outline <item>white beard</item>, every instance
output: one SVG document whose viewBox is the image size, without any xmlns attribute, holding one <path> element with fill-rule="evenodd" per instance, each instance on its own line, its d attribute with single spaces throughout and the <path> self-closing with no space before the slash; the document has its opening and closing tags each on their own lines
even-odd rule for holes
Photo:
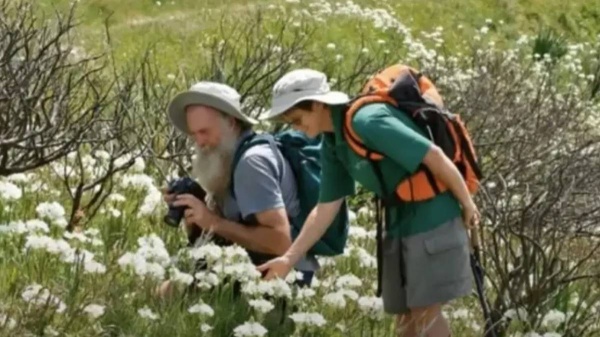
<svg viewBox="0 0 600 337">
<path fill-rule="evenodd" d="M 192 163 L 192 175 L 207 193 L 207 199 L 214 199 L 215 202 L 220 203 L 227 194 L 227 190 L 231 177 L 231 165 L 237 139 L 234 130 L 223 121 L 222 126 L 222 140 L 218 147 L 211 149 L 201 148 L 195 144 L 195 157 Z"/>
</svg>

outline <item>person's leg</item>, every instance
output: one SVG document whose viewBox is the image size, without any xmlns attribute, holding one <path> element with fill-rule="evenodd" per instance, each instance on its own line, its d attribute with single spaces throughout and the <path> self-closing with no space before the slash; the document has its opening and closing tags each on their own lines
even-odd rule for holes
<svg viewBox="0 0 600 337">
<path fill-rule="evenodd" d="M 404 275 L 405 271 L 402 253 L 402 240 L 399 238 L 386 237 L 384 233 L 383 245 L 382 268 L 382 295 L 384 313 L 395 315 L 396 319 L 396 336 L 401 337 L 407 337 L 414 336 L 414 327 L 410 320 L 410 312 L 407 306 L 407 298 L 406 289 L 404 283 Z"/>
<path fill-rule="evenodd" d="M 422 308 L 413 308 L 410 310 L 410 314 L 397 317 L 397 326 L 406 326 L 406 330 L 402 332 L 405 334 L 398 336 L 414 337 L 412 336 L 425 337 L 447 337 L 451 336 L 450 327 L 448 322 L 442 314 L 440 305 L 433 305 L 433 306 Z"/>
<path fill-rule="evenodd" d="M 469 238 L 459 218 L 448 222 L 433 230 L 406 238 L 402 240 L 404 260 L 406 267 L 406 273 L 407 305 L 410 309 L 410 314 L 407 320 L 414 333 L 407 336 L 442 337 L 452 336 L 449 323 L 442 314 L 442 305 L 455 299 L 471 294 L 473 280 L 470 266 L 469 247 Z"/>
<path fill-rule="evenodd" d="M 165 280 L 167 281 L 162 282 L 160 286 L 157 287 L 155 291 L 155 295 L 161 299 L 166 300 L 171 299 L 173 295 L 173 285 L 171 281 L 169 280 Z"/>
<path fill-rule="evenodd" d="M 407 314 L 402 314 L 396 315 L 395 325 L 396 337 L 410 337 L 417 336 L 416 333 L 415 327 L 412 321 L 410 313 L 405 313 Z"/>
</svg>

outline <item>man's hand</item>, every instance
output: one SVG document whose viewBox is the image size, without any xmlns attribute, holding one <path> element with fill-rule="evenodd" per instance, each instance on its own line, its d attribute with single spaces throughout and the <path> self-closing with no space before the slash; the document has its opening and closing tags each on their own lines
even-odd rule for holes
<svg viewBox="0 0 600 337">
<path fill-rule="evenodd" d="M 195 224 L 205 230 L 212 230 L 211 226 L 212 227 L 215 223 L 214 219 L 215 215 L 207 208 L 205 204 L 194 196 L 190 194 L 182 194 L 176 196 L 173 202 L 173 206 L 179 207 L 180 206 L 187 206 L 184 214 L 185 218 L 185 222 L 187 226 Z"/>
<path fill-rule="evenodd" d="M 257 267 L 257 270 L 262 273 L 267 272 L 263 278 L 265 280 L 270 280 L 274 278 L 285 278 L 292 268 L 293 267 L 288 257 L 284 256 L 279 257 L 275 258 Z"/>
<path fill-rule="evenodd" d="M 175 194 L 169 192 L 167 187 L 163 187 L 165 188 L 162 188 L 163 199 L 167 204 L 171 204 L 175 199 Z"/>
</svg>

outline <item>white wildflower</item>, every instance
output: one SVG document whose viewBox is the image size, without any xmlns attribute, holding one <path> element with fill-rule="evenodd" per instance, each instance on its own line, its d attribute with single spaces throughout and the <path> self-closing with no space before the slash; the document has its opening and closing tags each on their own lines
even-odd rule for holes
<svg viewBox="0 0 600 337">
<path fill-rule="evenodd" d="M 125 196 L 121 195 L 123 194 L 115 193 L 111 193 L 107 198 L 108 201 L 111 202 L 125 202 L 126 200 Z"/>
<path fill-rule="evenodd" d="M 198 280 L 197 285 L 199 288 L 204 289 L 210 289 L 218 285 L 220 281 L 220 280 L 217 275 L 211 272 L 208 272 L 202 271 L 200 272 L 199 272 L 194 275 L 197 280 Z"/>
<path fill-rule="evenodd" d="M 316 293 L 313 289 L 309 288 L 299 288 L 296 295 L 296 299 L 301 300 L 313 297 Z"/>
<path fill-rule="evenodd" d="M 188 308 L 188 312 L 193 314 L 198 313 L 198 314 L 206 316 L 211 317 L 214 315 L 214 311 L 211 306 L 208 305 L 204 303 L 198 303 Z"/>
<path fill-rule="evenodd" d="M 84 233 L 76 232 L 65 232 L 62 237 L 68 240 L 77 240 L 83 243 L 87 243 L 87 242 L 91 241 Z"/>
<path fill-rule="evenodd" d="M 13 319 L 4 314 L 0 313 L 0 327 L 4 327 L 10 330 L 14 329 L 17 325 L 17 322 Z"/>
<path fill-rule="evenodd" d="M 56 240 L 50 237 L 43 235 L 39 235 L 31 234 L 27 236 L 25 244 L 25 250 L 31 249 L 32 250 L 43 250 L 50 254 L 56 255 L 60 256 L 62 261 L 70 263 L 74 261 L 73 256 L 74 258 L 75 251 L 65 240 L 61 239 Z"/>
<path fill-rule="evenodd" d="M 353 238 L 359 239 L 363 239 L 368 238 L 368 234 L 367 230 L 363 227 L 355 225 L 353 225 L 349 227 L 349 236 Z"/>
<path fill-rule="evenodd" d="M 131 187 L 137 189 L 144 189 L 149 191 L 151 189 L 156 189 L 154 184 L 154 180 L 149 176 L 145 174 L 129 174 L 122 177 L 121 184 L 126 188 Z"/>
<path fill-rule="evenodd" d="M 461 309 L 454 310 L 451 314 L 454 319 L 467 319 L 471 317 L 471 316 L 470 312 L 467 309 L 463 308 L 459 308 Z"/>
<path fill-rule="evenodd" d="M 236 327 L 233 332 L 235 337 L 261 337 L 266 335 L 268 331 L 260 323 L 254 322 L 246 322 Z"/>
<path fill-rule="evenodd" d="M 34 283 L 26 287 L 21 296 L 24 301 L 33 304 L 43 306 L 49 304 L 57 307 L 57 312 L 60 313 L 64 312 L 66 309 L 66 305 L 57 297 L 51 294 L 49 290 L 45 288 L 38 284 Z"/>
<path fill-rule="evenodd" d="M 84 272 L 87 274 L 95 273 L 98 274 L 103 274 L 107 271 L 106 266 L 98 262 L 91 259 L 86 259 L 84 262 Z"/>
<path fill-rule="evenodd" d="M 372 213 L 367 206 L 362 206 L 358 211 L 358 216 L 363 218 L 368 217 L 372 215 Z"/>
<path fill-rule="evenodd" d="M 252 263 L 247 262 L 245 263 L 239 263 L 231 265 L 225 265 L 221 268 L 219 268 L 223 274 L 229 276 L 233 279 L 245 282 L 254 279 L 260 278 L 261 274 Z"/>
<path fill-rule="evenodd" d="M 138 212 L 138 217 L 148 216 L 154 214 L 162 208 L 167 207 L 163 200 L 163 196 L 160 190 L 154 187 L 149 189 L 148 193 L 144 199 L 141 207 Z"/>
<path fill-rule="evenodd" d="M 516 320 L 524 322 L 528 320 L 528 314 L 525 308 L 519 308 L 517 309 L 511 309 L 507 310 L 504 314 L 504 317 L 509 319 L 512 320 Z"/>
<path fill-rule="evenodd" d="M 114 160 L 114 166 L 117 168 L 122 167 L 128 164 L 128 162 L 132 159 L 132 155 L 130 154 L 126 154 Z"/>
<path fill-rule="evenodd" d="M 103 315 L 105 311 L 105 307 L 101 305 L 95 304 L 90 304 L 83 308 L 84 313 L 85 312 L 93 318 L 97 318 Z"/>
<path fill-rule="evenodd" d="M 228 259 L 228 260 L 233 262 L 236 258 L 245 258 L 249 257 L 247 251 L 243 248 L 237 245 L 230 245 L 232 246 L 227 246 L 222 248 L 222 255 Z"/>
<path fill-rule="evenodd" d="M 153 233 L 146 236 L 140 237 L 138 240 L 139 248 L 137 254 L 141 255 L 146 259 L 150 261 L 156 262 L 164 266 L 168 265 L 170 261 L 170 256 L 168 252 L 165 247 L 165 245 L 161 238 Z"/>
<path fill-rule="evenodd" d="M 553 309 L 544 316 L 542 320 L 542 326 L 546 328 L 551 330 L 556 328 L 566 320 L 566 316 L 565 313 L 555 309 Z"/>
<path fill-rule="evenodd" d="M 93 155 L 100 160 L 101 160 L 105 161 L 110 159 L 111 157 L 110 153 L 106 152 L 108 151 L 100 150 L 96 150 Z"/>
<path fill-rule="evenodd" d="M 317 259 L 319 264 L 321 267 L 330 266 L 335 266 L 337 262 L 335 258 L 333 257 L 318 257 Z"/>
<path fill-rule="evenodd" d="M 292 271 L 286 275 L 285 280 L 286 282 L 291 284 L 292 283 L 296 282 L 298 280 L 302 280 L 303 276 L 303 273 L 300 271 Z"/>
<path fill-rule="evenodd" d="M 369 253 L 363 248 L 354 246 L 349 249 L 349 254 L 352 256 L 357 256 L 360 266 L 366 268 L 376 268 L 377 264 L 377 261 L 375 257 Z"/>
<path fill-rule="evenodd" d="M 344 308 L 346 305 L 346 301 L 343 293 L 341 292 L 335 292 L 327 294 L 323 298 L 323 302 L 331 306 L 339 308 Z"/>
<path fill-rule="evenodd" d="M 273 296 L 278 298 L 282 297 L 291 298 L 292 291 L 288 283 L 281 279 L 274 279 L 266 281 L 264 280 L 253 281 L 247 282 L 243 284 L 241 289 L 242 293 L 252 296 L 261 295 Z"/>
<path fill-rule="evenodd" d="M 223 254 L 222 248 L 214 244 L 208 244 L 189 250 L 189 256 L 195 260 L 205 259 L 210 262 L 220 259 Z"/>
<path fill-rule="evenodd" d="M 127 252 L 119 258 L 118 263 L 122 268 L 132 267 L 137 275 L 141 277 L 149 276 L 157 280 L 161 280 L 164 279 L 165 273 L 165 268 L 159 263 L 149 261 L 157 258 L 155 257 L 159 255 L 159 260 L 166 265 L 168 262 L 168 253 L 166 262 L 163 261 L 162 253 L 158 253 L 151 248 L 144 246 L 139 249 L 136 253 Z M 145 247 L 145 250 L 141 249 Z"/>
<path fill-rule="evenodd" d="M 350 210 L 348 212 L 349 218 L 349 222 L 352 223 L 356 223 L 357 215 L 354 211 Z"/>
<path fill-rule="evenodd" d="M 326 324 L 326 321 L 322 315 L 318 313 L 309 313 L 300 312 L 289 315 L 289 316 L 297 325 L 316 326 L 322 326 Z"/>
<path fill-rule="evenodd" d="M 381 298 L 370 296 L 366 296 L 364 297 L 360 297 L 357 302 L 360 309 L 365 313 L 372 317 L 380 318 L 383 314 L 383 303 Z"/>
<path fill-rule="evenodd" d="M 359 278 L 352 274 L 347 274 L 339 277 L 336 281 L 336 286 L 341 289 L 344 288 L 353 288 L 362 286 L 362 282 Z"/>
<path fill-rule="evenodd" d="M 180 271 L 176 268 L 172 268 L 170 271 L 171 275 L 170 279 L 177 283 L 178 283 L 186 285 L 190 285 L 194 280 L 193 276 L 187 273 L 182 272 Z"/>
<path fill-rule="evenodd" d="M 115 218 L 119 218 L 122 214 L 119 210 L 112 207 L 109 207 L 108 210 L 107 210 L 111 217 Z"/>
<path fill-rule="evenodd" d="M 144 159 L 141 157 L 136 157 L 134 161 L 134 163 L 131 170 L 137 173 L 142 173 L 145 169 L 146 167 Z"/>
<path fill-rule="evenodd" d="M 138 314 L 143 318 L 145 318 L 151 320 L 155 320 L 159 318 L 159 316 L 152 311 L 148 306 L 144 306 L 143 308 L 137 310 Z"/>
<path fill-rule="evenodd" d="M 36 211 L 39 217 L 43 219 L 46 219 L 58 226 L 62 228 L 65 228 L 67 224 L 65 217 L 65 210 L 63 206 L 57 202 L 43 202 L 36 207 Z"/>
<path fill-rule="evenodd" d="M 24 183 L 31 182 L 34 178 L 35 180 L 35 175 L 33 174 L 16 173 L 16 174 L 9 175 L 6 179 L 8 181 L 14 183 Z"/>
<path fill-rule="evenodd" d="M 249 303 L 254 309 L 262 313 L 266 313 L 274 309 L 274 305 L 270 302 L 266 300 L 262 299 L 257 299 L 255 300 L 250 300 Z"/>
<path fill-rule="evenodd" d="M 49 226 L 43 221 L 37 219 L 33 219 L 25 222 L 21 221 L 17 221 L 11 222 L 6 225 L 0 225 L 0 233 L 4 232 L 11 233 L 15 233 L 19 234 L 40 232 L 49 233 Z"/>
<path fill-rule="evenodd" d="M 0 199 L 3 200 L 17 200 L 21 198 L 23 193 L 22 192 L 21 188 L 14 184 L 10 182 L 6 181 L 0 181 Z"/>
</svg>

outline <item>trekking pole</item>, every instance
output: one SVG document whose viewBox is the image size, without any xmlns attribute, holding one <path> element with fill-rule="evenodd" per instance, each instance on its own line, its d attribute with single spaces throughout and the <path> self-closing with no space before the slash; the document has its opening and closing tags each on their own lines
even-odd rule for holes
<svg viewBox="0 0 600 337">
<path fill-rule="evenodd" d="M 471 260 L 471 265 L 474 276 L 478 297 L 482 309 L 485 322 L 485 328 L 484 337 L 499 337 L 494 326 L 494 323 L 490 313 L 490 308 L 484 293 L 484 281 L 485 273 L 481 264 L 481 257 L 480 243 L 477 229 L 473 229 L 471 232 L 471 243 L 472 247 Z"/>
</svg>

